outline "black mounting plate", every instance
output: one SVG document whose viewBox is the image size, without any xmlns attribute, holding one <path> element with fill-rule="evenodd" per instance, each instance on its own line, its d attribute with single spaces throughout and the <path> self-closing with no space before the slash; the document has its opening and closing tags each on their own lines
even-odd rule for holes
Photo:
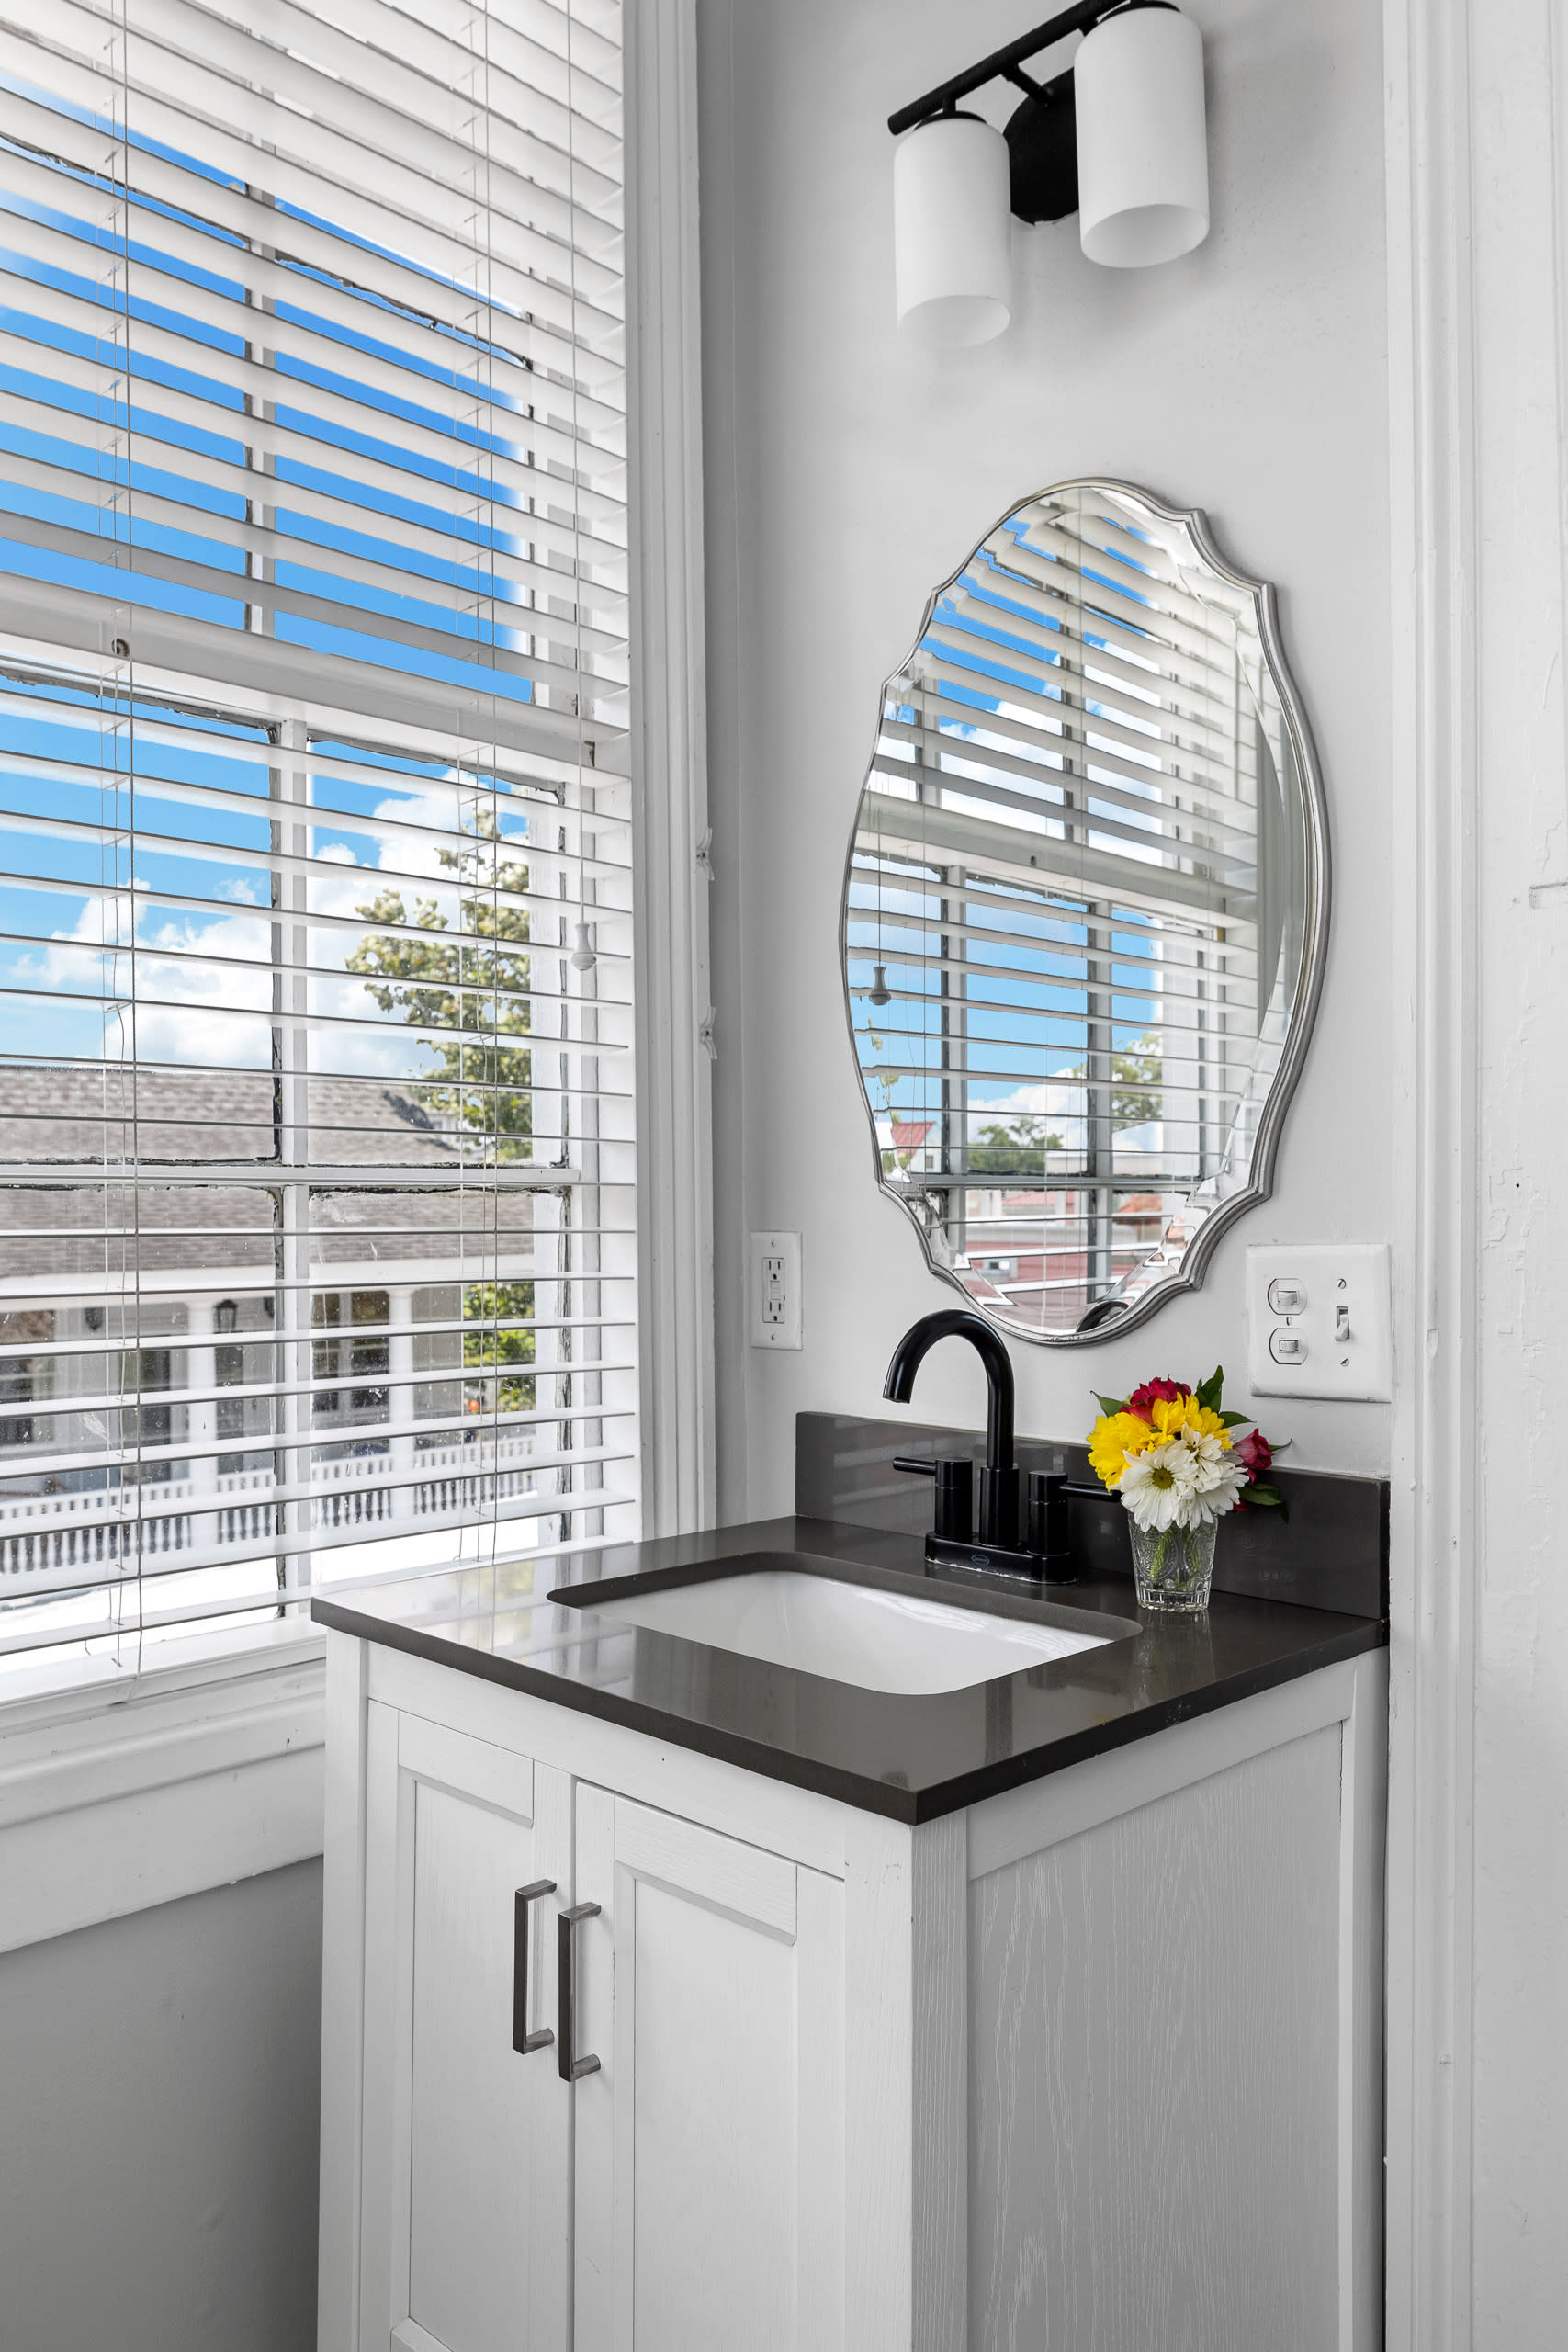
<svg viewBox="0 0 1568 2352">
<path fill-rule="evenodd" d="M 1079 208 L 1074 80 L 1070 69 L 1026 96 L 1007 123 L 1004 133 L 1010 152 L 1010 200 L 1012 215 L 1030 224 L 1068 217 Z"/>
</svg>

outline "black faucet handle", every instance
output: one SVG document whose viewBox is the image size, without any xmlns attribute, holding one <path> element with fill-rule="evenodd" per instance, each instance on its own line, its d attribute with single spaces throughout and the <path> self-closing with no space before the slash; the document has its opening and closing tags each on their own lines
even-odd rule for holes
<svg viewBox="0 0 1568 2352">
<path fill-rule="evenodd" d="M 1019 1474 L 1016 1465 L 1010 1463 L 996 1468 L 988 1464 L 981 1469 L 979 1487 L 980 1501 L 979 1532 L 982 1544 L 1007 1551 L 1018 1546 Z"/>
<path fill-rule="evenodd" d="M 966 1544 L 971 1539 L 973 1514 L 973 1465 L 968 1458 L 929 1458 L 894 1457 L 893 1468 L 907 1474 L 931 1476 L 935 1483 L 935 1510 L 934 1532 L 940 1538 Z"/>
<path fill-rule="evenodd" d="M 1041 1555 L 1066 1554 L 1068 1548 L 1067 1479 L 1066 1472 L 1030 1471 L 1027 1475 L 1028 1550 Z"/>
</svg>

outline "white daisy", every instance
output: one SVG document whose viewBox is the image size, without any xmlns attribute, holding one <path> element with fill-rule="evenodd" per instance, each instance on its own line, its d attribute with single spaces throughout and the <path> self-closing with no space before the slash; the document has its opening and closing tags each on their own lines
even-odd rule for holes
<svg viewBox="0 0 1568 2352">
<path fill-rule="evenodd" d="M 1200 1447 L 1213 1450 L 1197 1466 L 1191 1492 L 1192 1517 L 1188 1523 L 1194 1525 L 1223 1518 L 1234 1509 L 1238 1491 L 1247 1482 L 1245 1468 L 1231 1453 L 1221 1447 L 1216 1440 L 1211 1437 L 1199 1440 Z"/>
<path fill-rule="evenodd" d="M 1163 1445 L 1129 1459 L 1119 1489 L 1123 1505 L 1143 1531 L 1156 1533 L 1173 1526 L 1187 1526 L 1195 1496 L 1196 1462 L 1192 1453 L 1179 1435 Z"/>
</svg>

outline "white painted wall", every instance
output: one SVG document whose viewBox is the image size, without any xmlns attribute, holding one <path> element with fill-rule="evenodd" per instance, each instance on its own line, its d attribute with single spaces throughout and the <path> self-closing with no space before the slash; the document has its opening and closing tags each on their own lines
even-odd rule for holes
<svg viewBox="0 0 1568 2352">
<path fill-rule="evenodd" d="M 314 2346 L 321 1993 L 321 1863 L 304 1862 L 9 1952 L 0 1967 L 0 2352 L 306 2352 Z"/>
<path fill-rule="evenodd" d="M 908 653 L 928 594 L 1009 505 L 1057 477 L 1108 471 L 1207 510 L 1228 554 L 1279 584 L 1284 630 L 1319 741 L 1336 843 L 1334 947 L 1315 1044 L 1281 1151 L 1275 1197 L 1223 1242 L 1205 1287 L 1124 1341 L 1077 1351 L 1014 1345 L 1021 1430 L 1061 1436 L 1087 1429 L 1094 1387 L 1121 1390 L 1146 1372 L 1230 1370 L 1227 1400 L 1245 1408 L 1242 1262 L 1247 1241 L 1382 1238 L 1390 1235 L 1388 548 L 1380 15 L 1369 0 L 1190 0 L 1208 51 L 1213 232 L 1197 254 L 1154 274 L 1097 270 L 1079 255 L 1076 221 L 1016 229 L 1021 308 L 1006 337 L 968 354 L 924 355 L 897 338 L 892 311 L 889 111 L 1021 29 L 1018 0 L 700 1 L 711 798 L 715 839 L 716 1171 L 721 1518 L 788 1508 L 796 1408 L 874 1409 L 894 1341 L 918 1314 L 957 1301 L 926 1269 L 912 1228 L 877 1189 L 843 1011 L 836 935 L 844 855 L 877 717 L 879 682 Z M 750 1350 L 744 1322 L 744 1236 L 767 1226 L 804 1234 L 805 1347 L 798 1355 Z M 1302 1464 L 1375 1472 L 1388 1464 L 1386 1408 L 1272 1402 L 1263 1409 Z M 978 1425 L 984 1404 L 978 1367 L 957 1347 L 930 1358 L 919 1384 L 922 1417 Z"/>
</svg>

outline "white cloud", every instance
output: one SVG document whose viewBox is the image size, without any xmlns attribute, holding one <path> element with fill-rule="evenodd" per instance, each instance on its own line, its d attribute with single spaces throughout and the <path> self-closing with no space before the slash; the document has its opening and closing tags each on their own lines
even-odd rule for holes
<svg viewBox="0 0 1568 2352">
<path fill-rule="evenodd" d="M 971 1112 L 977 1116 L 982 1111 L 987 1118 L 1032 1114 L 1052 1116 L 1083 1116 L 1087 1109 L 1087 1090 L 1082 1080 L 1074 1076 L 1070 1065 L 1050 1080 L 1021 1087 L 979 1104 L 971 1094 Z"/>
<path fill-rule="evenodd" d="M 237 910 L 266 908 L 267 883 L 261 876 L 226 879 L 215 893 L 237 911 L 208 918 L 137 902 L 118 892 L 88 893 L 71 928 L 56 933 L 46 945 L 18 956 L 11 969 L 17 981 L 81 1003 L 109 989 L 130 995 L 134 923 L 137 1050 L 144 1058 L 208 1067 L 265 1068 L 270 1064 L 273 980 L 271 923 Z M 310 882 L 310 918 L 357 918 L 383 883 L 382 861 L 389 861 L 411 918 L 416 900 L 434 899 L 456 929 L 465 884 L 441 863 L 441 835 L 452 840 L 453 801 L 446 793 L 400 792 L 377 805 L 375 817 L 426 830 L 426 839 L 401 835 L 375 845 L 375 862 L 359 862 L 346 842 L 322 844 Z M 370 1001 L 363 979 L 342 969 L 360 933 L 312 925 L 308 1009 L 316 1014 L 385 1024 L 385 1033 L 344 1027 L 312 1033 L 311 1061 L 336 1073 L 408 1079 L 428 1069 L 429 1051 Z M 548 853 L 518 842 L 514 851 L 536 865 Z M 138 875 L 131 887 L 140 893 L 150 886 Z M 353 832 L 353 819 L 332 820 Z"/>
</svg>

